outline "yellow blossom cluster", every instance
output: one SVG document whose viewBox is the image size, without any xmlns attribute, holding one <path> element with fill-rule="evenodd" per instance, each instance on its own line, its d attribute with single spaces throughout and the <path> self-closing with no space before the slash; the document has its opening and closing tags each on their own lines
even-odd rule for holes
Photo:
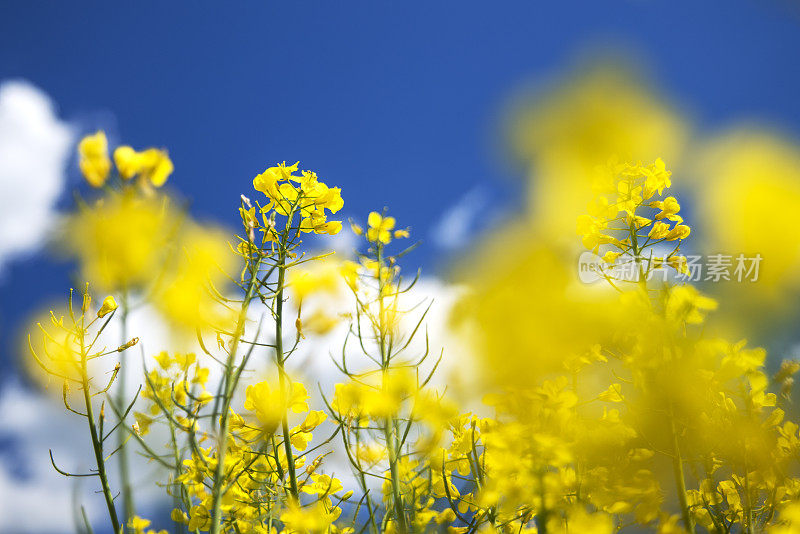
<svg viewBox="0 0 800 534">
<path fill-rule="evenodd" d="M 267 198 L 262 202 L 241 198 L 242 234 L 220 248 L 223 237 L 193 223 L 186 226 L 159 196 L 127 187 L 110 192 L 70 223 L 82 230 L 72 245 L 86 276 L 121 292 L 94 305 L 87 289 L 78 311 L 71 305 L 40 328 L 41 343 L 30 342 L 34 364 L 64 384 L 62 398 L 66 410 L 87 419 L 95 466 L 86 476 L 97 477 L 113 532 L 161 534 L 135 511 L 131 489 L 120 469 L 120 506 L 105 465 L 110 457 L 134 449 L 156 465 L 173 508 L 170 518 L 177 531 L 214 534 L 501 533 L 613 534 L 617 532 L 786 534 L 800 525 L 800 428 L 793 418 L 792 385 L 800 363 L 788 360 L 770 375 L 765 351 L 736 336 L 732 342 L 708 327 L 719 302 L 692 285 L 647 280 L 651 271 L 665 265 L 686 273 L 679 246 L 690 235 L 677 198 L 668 194 L 673 178 L 660 158 L 649 164 L 609 162 L 595 177 L 592 202 L 577 222 L 582 244 L 609 263 L 631 262 L 640 274 L 634 287 L 621 286 L 609 271 L 601 271 L 615 291 L 587 291 L 566 267 L 575 251 L 542 238 L 532 246 L 510 248 L 532 233 L 516 229 L 472 258 L 469 285 L 454 311 L 454 328 L 485 365 L 466 406 L 454 402 L 456 385 L 441 376 L 439 347 L 432 347 L 425 320 L 432 305 L 412 298 L 418 277 L 406 281 L 400 264 L 411 249 L 395 250 L 410 233 L 385 211 L 369 213 L 364 228 L 351 221 L 351 230 L 362 239 L 355 259 L 342 261 L 304 249 L 305 234 L 338 234 L 342 222 L 327 220 L 344 206 L 340 189 L 321 182 L 315 173 L 281 163 L 256 176 L 252 186 Z M 110 390 L 122 368 L 117 363 L 103 384 L 94 362 L 135 345 L 136 337 L 108 350 L 97 341 L 108 323 L 126 318 L 133 289 L 146 290 L 148 302 L 178 323 L 194 327 L 198 351 L 159 351 L 147 362 L 140 391 Z M 292 358 L 306 350 L 311 359 L 321 352 L 305 338 L 332 330 L 310 327 L 322 293 L 341 301 L 343 288 L 349 288 L 350 311 L 329 320 L 347 327 L 342 346 L 329 351 L 342 379 L 332 387 L 302 381 Z M 113 158 L 121 179 L 161 185 L 171 169 L 158 153 L 118 147 Z M 90 183 L 104 185 L 111 170 L 105 137 L 97 134 L 80 142 L 81 168 Z M 114 424 L 106 424 L 106 408 L 114 412 Z M 119 437 L 111 454 L 105 440 Z"/>
<path fill-rule="evenodd" d="M 671 173 L 660 158 L 651 164 L 610 163 L 599 171 L 593 188 L 599 194 L 589 205 L 589 213 L 579 216 L 576 230 L 582 237 L 583 246 L 597 254 L 601 246 L 610 246 L 602 257 L 606 263 L 615 263 L 622 257 L 638 266 L 640 276 L 645 277 L 649 270 L 666 264 L 683 273 L 688 272 L 686 258 L 677 253 L 680 241 L 688 237 L 691 231 L 679 214 L 680 205 L 674 196 L 660 197 L 671 185 Z M 675 248 L 664 257 L 649 254 L 647 250 L 666 242 L 677 242 Z"/>
<path fill-rule="evenodd" d="M 126 145 L 116 147 L 112 156 L 120 178 L 126 182 L 138 176 L 138 182 L 145 187 L 162 187 L 174 170 L 173 164 L 166 151 L 154 148 L 149 148 L 142 151 L 137 151 Z M 108 154 L 108 142 L 104 131 L 99 131 L 94 134 L 84 137 L 79 144 L 78 148 L 80 168 L 86 180 L 91 186 L 98 188 L 104 186 L 111 170 L 111 161 Z"/>
<path fill-rule="evenodd" d="M 253 188 L 267 196 L 267 202 L 258 208 L 263 221 L 259 221 L 255 214 L 255 207 L 240 210 L 246 226 L 253 229 L 262 229 L 264 241 L 275 240 L 277 236 L 274 223 L 274 213 L 292 218 L 297 213 L 299 220 L 299 227 L 300 232 L 334 235 L 341 231 L 342 225 L 340 221 L 327 221 L 326 209 L 335 215 L 344 205 L 341 195 L 341 189 L 337 187 L 330 187 L 319 180 L 316 172 L 303 170 L 297 176 L 299 161 L 293 165 L 287 167 L 284 163 L 268 168 L 253 179 Z"/>
</svg>

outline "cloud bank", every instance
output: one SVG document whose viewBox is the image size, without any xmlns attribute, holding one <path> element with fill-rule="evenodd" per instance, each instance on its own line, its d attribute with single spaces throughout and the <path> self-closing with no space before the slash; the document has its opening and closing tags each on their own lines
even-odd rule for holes
<svg viewBox="0 0 800 534">
<path fill-rule="evenodd" d="M 0 273 L 11 259 L 31 253 L 41 247 L 56 218 L 55 205 L 65 186 L 65 171 L 75 134 L 68 125 L 57 117 L 54 104 L 44 92 L 25 81 L 7 81 L 0 84 Z"/>
</svg>

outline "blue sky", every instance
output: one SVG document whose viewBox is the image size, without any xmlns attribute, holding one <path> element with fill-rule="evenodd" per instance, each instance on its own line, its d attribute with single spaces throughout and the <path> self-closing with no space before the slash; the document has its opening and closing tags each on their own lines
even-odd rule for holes
<svg viewBox="0 0 800 534">
<path fill-rule="evenodd" d="M 58 106 L 60 116 L 84 131 L 105 127 L 112 139 L 137 146 L 167 146 L 177 168 L 170 183 L 190 199 L 194 215 L 235 225 L 239 193 L 249 191 L 252 177 L 273 162 L 297 160 L 343 190 L 346 216 L 364 217 L 368 211 L 388 205 L 402 225 L 409 224 L 425 243 L 408 259 L 412 266 L 437 264 L 441 255 L 429 235 L 445 209 L 479 186 L 494 206 L 514 206 L 520 171 L 503 153 L 499 118 L 508 98 L 531 81 L 553 77 L 581 57 L 609 44 L 625 48 L 647 65 L 657 85 L 689 107 L 701 128 L 713 129 L 753 116 L 800 133 L 800 78 L 795 51 L 800 50 L 800 9 L 788 1 L 750 2 L 480 2 L 139 2 L 126 5 L 16 2 L 0 6 L 0 80 L 24 78 L 47 92 Z M 25 315 L 44 301 L 61 295 L 70 283 L 64 267 L 40 255 L 10 265 L 0 280 L 0 361 L 9 360 L 10 340 Z M 69 190 L 82 185 L 74 161 L 69 170 Z"/>
</svg>

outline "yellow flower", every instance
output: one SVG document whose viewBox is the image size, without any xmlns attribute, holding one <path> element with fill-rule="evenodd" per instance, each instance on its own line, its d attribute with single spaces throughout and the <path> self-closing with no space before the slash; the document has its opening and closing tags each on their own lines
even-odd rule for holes
<svg viewBox="0 0 800 534">
<path fill-rule="evenodd" d="M 253 179 L 253 186 L 256 190 L 261 192 L 271 199 L 279 198 L 278 187 L 278 182 L 289 180 L 293 173 L 298 170 L 299 161 L 288 168 L 284 162 L 274 167 L 270 167 Z"/>
<path fill-rule="evenodd" d="M 126 180 L 131 178 L 138 173 L 141 165 L 141 159 L 140 154 L 135 151 L 131 146 L 120 146 L 115 149 L 113 156 L 116 167 L 121 177 Z"/>
<path fill-rule="evenodd" d="M 664 162 L 661 158 L 657 158 L 654 163 L 645 167 L 639 167 L 640 171 L 645 177 L 645 184 L 644 197 L 648 198 L 656 192 L 661 195 L 664 189 L 671 187 L 671 172 L 667 170 Z"/>
<path fill-rule="evenodd" d="M 80 142 L 78 146 L 79 158 L 79 166 L 87 182 L 94 187 L 101 187 L 107 179 L 110 169 L 111 164 L 108 154 L 108 146 L 107 139 L 103 131 L 99 131 L 94 134 L 84 137 Z"/>
<path fill-rule="evenodd" d="M 539 228 L 553 237 L 566 237 L 575 219 L 584 209 L 591 196 L 590 180 L 595 168 L 615 156 L 621 159 L 651 161 L 659 155 L 670 161 L 676 161 L 682 151 L 687 134 L 685 122 L 638 73 L 619 65 L 606 62 L 587 69 L 577 70 L 568 77 L 527 99 L 516 114 L 511 133 L 513 149 L 529 166 L 528 181 L 529 213 Z"/>
<path fill-rule="evenodd" d="M 338 508 L 328 511 L 322 501 L 317 501 L 309 506 L 303 507 L 293 500 L 284 512 L 280 515 L 280 519 L 284 524 L 288 532 L 292 533 L 313 534 L 321 533 L 327 530 L 331 525 L 338 515 Z"/>
<path fill-rule="evenodd" d="M 679 240 L 687 238 L 691 232 L 691 228 L 686 225 L 678 224 L 674 228 L 670 230 L 666 236 L 666 240 Z"/>
<path fill-rule="evenodd" d="M 86 335 L 82 325 L 85 316 L 87 324 L 89 317 L 84 315 L 85 309 L 79 312 L 70 305 L 37 315 L 28 333 L 25 350 L 30 356 L 24 359 L 25 371 L 29 373 L 34 382 L 44 387 L 48 387 L 53 379 L 67 387 L 67 382 L 80 381 L 83 375 L 81 363 L 81 338 Z M 90 375 L 100 360 L 87 353 L 87 364 Z M 66 395 L 69 390 L 57 391 Z"/>
<path fill-rule="evenodd" d="M 297 202 L 300 195 L 300 192 L 292 184 L 287 182 L 279 185 L 277 191 L 277 195 L 272 199 L 275 203 L 275 211 L 282 215 L 287 216 Z"/>
<path fill-rule="evenodd" d="M 334 235 L 338 234 L 342 228 L 342 221 L 329 221 L 315 227 L 315 231 L 319 234 L 323 234 Z"/>
<path fill-rule="evenodd" d="M 211 515 L 206 507 L 199 505 L 194 505 L 189 513 L 188 529 L 191 531 L 200 530 L 208 530 L 211 525 Z"/>
<path fill-rule="evenodd" d="M 375 212 L 370 212 L 368 219 L 368 224 L 367 239 L 372 242 L 380 242 L 384 244 L 388 244 L 392 238 L 391 232 L 396 223 L 395 219 L 392 217 L 385 217 L 379 213 Z"/>
<path fill-rule="evenodd" d="M 174 508 L 171 513 L 170 517 L 174 522 L 184 524 L 188 523 L 188 518 L 187 514 L 178 508 Z"/>
<path fill-rule="evenodd" d="M 340 269 L 340 273 L 348 286 L 352 291 L 356 291 L 359 277 L 359 273 L 361 266 L 357 263 L 346 259 L 341 265 Z"/>
<path fill-rule="evenodd" d="M 314 429 L 327 419 L 327 414 L 322 411 L 318 411 L 310 411 L 303 422 L 300 427 L 304 432 L 308 432 Z"/>
<path fill-rule="evenodd" d="M 145 529 L 151 524 L 151 521 L 142 518 L 138 516 L 135 516 L 129 520 L 128 524 L 128 528 L 132 529 L 137 534 L 143 534 Z"/>
<path fill-rule="evenodd" d="M 677 271 L 683 274 L 689 275 L 690 273 L 686 257 L 678 255 L 672 255 L 667 258 L 667 263 Z"/>
<path fill-rule="evenodd" d="M 776 132 L 747 129 L 732 132 L 713 142 L 705 150 L 697 173 L 705 178 L 697 182 L 699 196 L 697 204 L 709 233 L 708 241 L 715 251 L 723 250 L 730 254 L 744 253 L 748 255 L 760 254 L 764 260 L 758 279 L 749 291 L 745 284 L 734 283 L 735 287 L 729 289 L 739 304 L 730 307 L 735 320 L 742 319 L 741 327 L 752 327 L 752 316 L 739 313 L 740 309 L 749 308 L 751 304 L 772 306 L 772 314 L 797 299 L 786 299 L 786 290 L 796 291 L 800 284 L 797 274 L 800 267 L 800 247 L 792 245 L 800 242 L 800 226 L 795 215 L 800 209 L 800 148 L 796 142 Z"/>
<path fill-rule="evenodd" d="M 175 168 L 166 151 L 154 148 L 149 148 L 141 152 L 137 152 L 131 146 L 120 146 L 114 152 L 114 160 L 121 177 L 126 180 L 138 175 L 155 187 L 162 187 Z"/>
<path fill-rule="evenodd" d="M 139 198 L 131 190 L 120 194 L 111 194 L 92 205 L 84 206 L 69 218 L 59 243 L 68 253 L 77 257 L 81 266 L 81 276 L 100 290 L 111 291 L 126 287 L 131 288 L 145 285 L 153 281 L 163 270 L 170 242 L 179 223 L 174 208 L 170 208 L 166 198 Z"/>
<path fill-rule="evenodd" d="M 228 273 L 233 272 L 235 268 L 235 257 L 231 252 L 228 245 L 229 234 L 222 229 L 190 223 L 186 223 L 184 230 L 175 239 L 178 250 L 154 289 L 154 303 L 174 325 L 193 332 L 196 328 L 205 329 L 210 327 L 225 328 L 234 320 L 234 313 L 216 298 L 217 292 L 223 291 L 230 280 Z"/>
<path fill-rule="evenodd" d="M 296 382 L 291 383 L 287 392 L 282 391 L 281 387 L 272 387 L 268 382 L 261 382 L 257 384 L 248 386 L 245 393 L 246 397 L 244 408 L 249 411 L 254 412 L 266 433 L 274 433 L 288 411 L 300 413 L 308 410 L 308 402 L 309 396 L 303 384 Z"/>
<path fill-rule="evenodd" d="M 649 233 L 648 232 L 648 237 L 655 240 L 667 238 L 670 232 L 670 228 L 668 224 L 659 221 L 654 223 Z"/>
<path fill-rule="evenodd" d="M 364 231 L 363 228 L 359 225 L 351 221 L 350 225 L 352 231 L 355 235 L 359 236 L 363 235 Z"/>
<path fill-rule="evenodd" d="M 324 474 L 312 474 L 310 477 L 312 484 L 305 483 L 300 490 L 308 494 L 323 497 L 333 494 L 343 489 L 341 482 L 337 479 Z"/>
<path fill-rule="evenodd" d="M 617 383 L 610 385 L 607 389 L 599 394 L 598 398 L 603 401 L 610 402 L 623 402 L 623 398 L 621 394 L 621 384 Z"/>
<path fill-rule="evenodd" d="M 669 218 L 671 220 L 675 220 L 674 217 L 680 210 L 680 205 L 675 197 L 669 196 L 662 201 L 658 201 L 651 203 L 651 207 L 655 207 L 661 210 L 655 217 L 657 219 Z"/>
<path fill-rule="evenodd" d="M 713 299 L 703 295 L 691 285 L 682 285 L 671 288 L 668 295 L 666 305 L 666 313 L 668 318 L 679 321 L 684 321 L 688 324 L 697 324 L 702 323 L 705 317 L 705 312 L 717 309 L 717 302 Z"/>
<path fill-rule="evenodd" d="M 299 228 L 301 232 L 334 235 L 341 231 L 342 225 L 340 221 L 327 221 L 325 210 L 335 213 L 343 207 L 340 187 L 331 187 L 320 181 L 313 171 L 303 171 L 301 176 L 295 176 L 299 162 L 287 168 L 285 162 L 274 167 L 270 167 L 253 179 L 253 187 L 267 196 L 269 202 L 261 208 L 265 219 L 265 241 L 274 239 L 273 231 L 266 228 L 271 226 L 266 223 L 266 213 L 274 209 L 273 218 L 275 213 L 285 216 L 298 214 L 300 218 Z"/>
<path fill-rule="evenodd" d="M 341 266 L 340 262 L 327 258 L 317 261 L 304 264 L 288 272 L 287 285 L 297 299 L 301 301 L 310 295 L 318 293 L 335 295 L 339 293 L 341 288 L 340 275 Z"/>
<path fill-rule="evenodd" d="M 116 310 L 118 306 L 113 296 L 107 296 L 104 300 L 102 305 L 100 309 L 97 313 L 97 316 L 101 318 Z"/>
</svg>

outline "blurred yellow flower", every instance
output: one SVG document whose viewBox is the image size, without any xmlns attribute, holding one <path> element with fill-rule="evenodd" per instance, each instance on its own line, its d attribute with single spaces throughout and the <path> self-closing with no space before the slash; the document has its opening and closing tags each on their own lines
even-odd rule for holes
<svg viewBox="0 0 800 534">
<path fill-rule="evenodd" d="M 128 190 L 122 193 L 110 194 L 90 205 L 82 205 L 77 212 L 68 218 L 59 244 L 67 253 L 76 256 L 80 263 L 82 279 L 91 280 L 96 288 L 107 291 L 144 286 L 156 279 L 162 271 L 172 237 L 179 223 L 174 207 L 170 207 L 167 197 L 141 197 Z"/>
<path fill-rule="evenodd" d="M 38 314 L 35 326 L 30 332 L 26 341 L 28 345 L 22 353 L 27 355 L 32 352 L 32 357 L 24 357 L 23 362 L 23 367 L 34 382 L 43 387 L 47 387 L 54 377 L 60 380 L 76 381 L 80 379 L 80 345 L 77 333 L 71 328 L 68 314 L 65 322 L 64 313 L 68 310 L 57 310 Z"/>
<path fill-rule="evenodd" d="M 106 136 L 103 131 L 99 131 L 94 134 L 84 137 L 80 142 L 78 146 L 79 160 L 79 166 L 87 182 L 94 187 L 100 187 L 104 185 L 108 176 L 111 164 L 108 154 L 108 145 Z"/>
<path fill-rule="evenodd" d="M 687 134 L 687 126 L 683 118 L 677 113 L 633 71 L 617 64 L 605 62 L 588 69 L 578 70 L 534 96 L 521 100 L 512 110 L 511 141 L 514 152 L 529 168 L 529 211 L 539 227 L 554 236 L 568 237 L 574 221 L 583 210 L 591 197 L 590 186 L 596 166 L 605 164 L 611 157 L 624 161 L 652 161 L 661 156 L 670 161 L 677 161 L 682 152 Z"/>
<path fill-rule="evenodd" d="M 387 245 L 392 239 L 392 231 L 396 223 L 395 218 L 393 217 L 385 217 L 377 212 L 371 212 L 368 217 L 368 222 L 367 239 L 372 242 L 380 242 Z"/>
<path fill-rule="evenodd" d="M 121 177 L 126 180 L 139 176 L 150 185 L 157 187 L 162 187 L 175 168 L 166 150 L 151 148 L 138 152 L 129 146 L 121 146 L 114 150 L 114 160 Z"/>
<path fill-rule="evenodd" d="M 190 332 L 211 327 L 224 330 L 230 327 L 235 318 L 234 312 L 222 303 L 219 297 L 225 294 L 231 281 L 230 273 L 234 272 L 236 256 L 232 253 L 228 244 L 230 233 L 215 227 L 186 221 L 181 232 L 174 239 L 174 245 L 178 248 L 177 253 L 171 256 L 165 270 L 158 280 L 153 292 L 153 301 L 156 306 L 173 324 Z"/>
<path fill-rule="evenodd" d="M 773 299 L 784 295 L 783 290 L 800 288 L 800 229 L 795 217 L 800 210 L 800 146 L 773 132 L 741 129 L 723 136 L 710 143 L 701 154 L 697 174 L 703 178 L 697 182 L 699 212 L 707 229 L 705 249 L 711 252 L 721 252 L 735 256 L 742 253 L 748 256 L 762 255 L 763 262 L 752 298 Z M 745 288 L 737 287 L 739 294 Z"/>
<path fill-rule="evenodd" d="M 253 413 L 259 421 L 264 432 L 270 434 L 274 432 L 280 424 L 287 412 L 301 413 L 309 410 L 308 402 L 309 396 L 304 385 L 298 382 L 292 382 L 285 388 L 265 382 L 260 382 L 246 388 L 246 399 L 244 403 L 244 408 Z"/>
</svg>

